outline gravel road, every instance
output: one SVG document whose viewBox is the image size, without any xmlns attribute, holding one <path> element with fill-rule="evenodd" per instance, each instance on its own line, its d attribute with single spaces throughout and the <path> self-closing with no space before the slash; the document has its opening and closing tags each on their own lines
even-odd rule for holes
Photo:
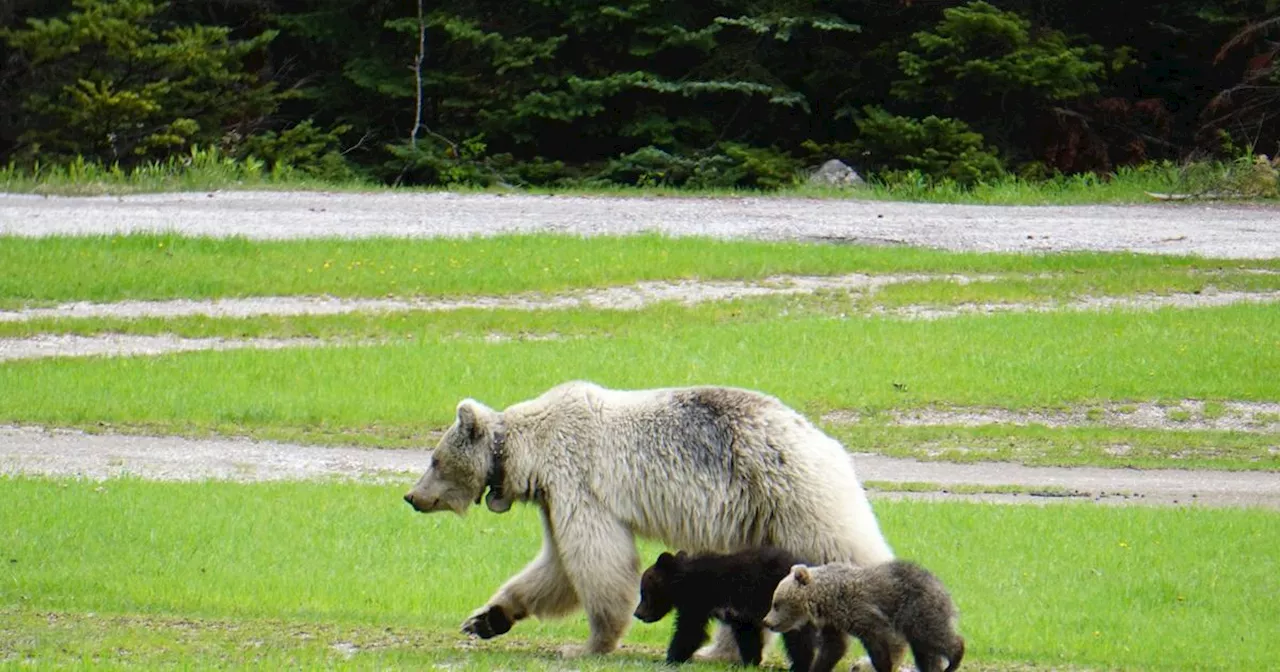
<svg viewBox="0 0 1280 672">
<path fill-rule="evenodd" d="M 365 480 L 387 479 L 410 480 L 426 467 L 428 455 L 425 451 L 306 446 L 240 439 L 200 439 L 85 434 L 79 431 L 0 426 L 0 474 L 36 474 L 85 477 L 97 479 L 126 475 L 158 480 L 183 481 L 214 479 L 250 482 L 254 481 L 341 478 Z M 861 453 L 854 457 L 861 479 L 880 482 L 928 482 L 940 485 L 1029 486 L 1030 493 L 974 495 L 969 497 L 997 501 L 1055 501 L 1067 499 L 1126 504 L 1280 507 L 1280 473 L 1027 467 L 1004 463 L 951 464 L 891 458 Z M 1056 489 L 1051 497 L 1034 494 L 1036 487 L 1074 490 L 1068 497 Z M 957 497 L 951 493 L 908 493 L 914 497 Z M 907 494 L 886 492 L 878 496 L 897 497 Z"/>
<path fill-rule="evenodd" d="M 1133 206 L 983 206 L 789 198 L 639 198 L 427 193 L 203 192 L 112 197 L 52 197 L 0 194 L 0 233 L 33 236 L 167 230 L 188 234 L 277 238 L 393 236 L 426 237 L 544 231 L 592 235 L 659 231 L 673 235 L 908 244 L 956 250 L 1005 251 L 1123 250 L 1243 258 L 1280 258 L 1280 210 L 1272 206 L 1160 204 Z"/>
</svg>

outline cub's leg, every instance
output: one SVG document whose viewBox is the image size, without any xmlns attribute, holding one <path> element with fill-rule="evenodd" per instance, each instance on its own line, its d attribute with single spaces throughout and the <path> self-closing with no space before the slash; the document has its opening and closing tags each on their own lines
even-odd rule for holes
<svg viewBox="0 0 1280 672">
<path fill-rule="evenodd" d="M 815 649 L 817 645 L 817 630 L 812 626 L 806 626 L 802 629 L 785 633 L 782 636 L 786 651 L 791 662 L 791 672 L 809 672 L 813 664 Z"/>
<path fill-rule="evenodd" d="M 667 663 L 683 663 L 688 661 L 696 650 L 706 639 L 706 627 L 711 615 L 704 613 L 693 613 L 678 611 L 676 615 L 675 630 L 668 648 Z"/>
</svg>

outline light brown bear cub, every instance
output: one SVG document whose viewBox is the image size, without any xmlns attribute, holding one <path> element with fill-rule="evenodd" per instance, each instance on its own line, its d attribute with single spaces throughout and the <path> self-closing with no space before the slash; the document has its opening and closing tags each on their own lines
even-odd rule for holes
<svg viewBox="0 0 1280 672">
<path fill-rule="evenodd" d="M 945 672 L 955 672 L 964 656 L 965 642 L 955 631 L 957 611 L 946 589 L 933 574 L 911 562 L 896 560 L 869 567 L 859 567 L 843 563 L 833 563 L 815 567 L 796 565 L 775 589 L 771 610 L 764 620 L 765 626 L 775 631 L 786 632 L 810 625 L 823 629 L 825 634 L 837 630 L 857 637 L 867 651 L 876 672 L 892 672 L 898 668 L 909 645 L 919 672 L 943 672 L 942 659 L 949 661 Z M 838 645 L 824 636 L 824 644 L 811 668 L 815 672 L 830 672 L 845 652 L 847 642 L 841 637 Z"/>
</svg>

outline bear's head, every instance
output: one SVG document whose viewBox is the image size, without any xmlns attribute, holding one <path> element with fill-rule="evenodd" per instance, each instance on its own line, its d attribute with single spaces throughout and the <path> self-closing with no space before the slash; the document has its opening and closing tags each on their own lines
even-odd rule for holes
<svg viewBox="0 0 1280 672">
<path fill-rule="evenodd" d="M 478 503 L 495 470 L 501 463 L 500 451 L 503 432 L 501 414 L 472 399 L 465 399 L 458 404 L 456 420 L 441 438 L 437 446 L 432 452 L 427 470 L 404 498 L 416 511 L 426 513 L 449 510 L 462 515 L 472 503 Z M 511 502 L 503 500 L 491 488 L 489 506 L 496 511 L 505 511 Z"/>
<path fill-rule="evenodd" d="M 641 575 L 640 602 L 634 613 L 635 617 L 644 622 L 651 623 L 659 621 L 674 608 L 677 591 L 677 583 L 688 557 L 684 550 L 675 555 L 667 552 L 661 553 L 654 564 Z"/>
<path fill-rule="evenodd" d="M 812 589 L 813 579 L 809 568 L 801 564 L 791 567 L 791 573 L 780 581 L 774 592 L 771 609 L 762 623 L 768 628 L 777 632 L 785 632 L 798 629 L 812 622 L 810 593 Z"/>
</svg>

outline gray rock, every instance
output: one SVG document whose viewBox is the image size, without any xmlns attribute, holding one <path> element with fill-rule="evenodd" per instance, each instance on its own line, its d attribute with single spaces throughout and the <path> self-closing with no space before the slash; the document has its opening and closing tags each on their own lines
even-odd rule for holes
<svg viewBox="0 0 1280 672">
<path fill-rule="evenodd" d="M 831 159 L 826 162 L 810 176 L 809 181 L 813 185 L 858 188 L 865 187 L 866 183 L 856 171 L 838 159 Z"/>
</svg>

